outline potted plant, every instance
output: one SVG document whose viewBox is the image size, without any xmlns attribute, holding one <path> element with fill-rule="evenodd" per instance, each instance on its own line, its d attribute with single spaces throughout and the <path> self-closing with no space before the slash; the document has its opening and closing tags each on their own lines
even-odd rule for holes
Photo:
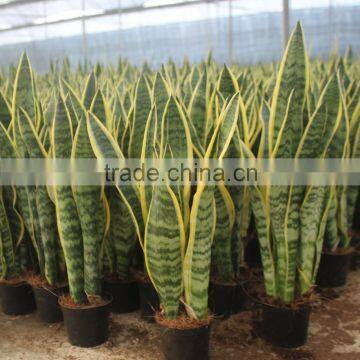
<svg viewBox="0 0 360 360">
<path fill-rule="evenodd" d="M 189 184 L 185 179 L 184 184 L 169 183 L 165 185 L 154 185 L 145 231 L 144 246 L 145 259 L 148 272 L 152 282 L 159 295 L 162 310 L 156 316 L 156 321 L 163 327 L 162 350 L 167 359 L 208 359 L 208 353 L 211 318 L 208 308 L 208 291 L 210 275 L 211 253 L 211 247 L 215 231 L 217 210 L 214 195 L 214 185 L 208 184 L 206 179 L 200 176 L 193 198 L 187 197 Z M 190 160 L 192 154 L 187 150 L 191 144 L 190 132 L 186 118 L 177 105 L 178 115 L 170 117 L 164 116 L 162 122 L 162 129 L 160 150 L 159 154 L 160 158 L 184 158 L 184 153 Z M 223 156 L 226 152 L 225 148 L 233 135 L 237 119 L 234 115 L 234 109 L 238 104 L 238 97 L 235 96 L 223 110 L 217 123 L 208 146 L 201 160 L 205 167 L 210 156 Z M 176 141 L 173 132 L 182 137 L 183 141 Z M 188 211 L 185 207 L 189 207 L 189 221 L 186 220 Z M 219 184 L 220 188 L 224 189 L 224 184 Z M 219 131 L 221 127 L 223 130 L 220 137 Z M 219 142 L 215 145 L 218 138 Z"/>
<path fill-rule="evenodd" d="M 135 91 L 134 108 L 129 110 L 129 118 L 122 129 L 122 136 L 120 136 L 120 123 L 114 134 L 95 118 L 91 117 L 88 123 L 89 132 L 93 134 L 90 138 L 97 159 L 120 159 L 124 161 L 126 156 L 139 161 L 151 158 L 150 149 L 152 149 L 157 127 L 156 123 L 157 113 L 151 99 L 147 81 L 142 75 L 136 85 Z M 113 258 L 118 265 L 117 274 L 117 280 L 113 281 L 112 288 L 116 281 L 119 288 L 126 286 L 132 289 L 130 293 L 122 292 L 122 296 L 132 310 L 136 309 L 137 300 L 128 296 L 135 293 L 131 263 L 131 258 L 137 238 L 141 248 L 143 247 L 144 229 L 144 223 L 146 222 L 149 197 L 149 190 L 151 186 L 141 184 L 132 186 L 110 187 L 109 194 L 109 201 L 114 210 L 121 208 L 121 212 L 114 216 L 113 229 L 110 221 L 110 244 L 113 249 Z M 142 316 L 145 320 L 153 320 L 155 311 L 158 307 L 158 297 L 148 277 L 143 261 L 141 261 L 134 275 L 139 285 L 141 310 Z M 121 216 L 124 221 L 132 220 L 120 231 L 114 220 Z"/>
<path fill-rule="evenodd" d="M 65 325 L 70 343 L 82 347 L 89 347 L 98 345 L 108 340 L 108 320 L 111 301 L 111 297 L 102 294 L 101 250 L 102 243 L 105 232 L 105 213 L 103 201 L 103 190 L 100 186 L 56 185 L 53 189 L 60 240 L 63 250 L 66 264 L 70 295 L 59 298 L 59 303 L 63 312 Z M 74 138 L 73 135 L 73 119 L 70 118 L 63 96 L 60 92 L 58 99 L 52 130 L 52 152 L 54 159 L 91 158 L 93 154 L 85 122 L 87 118 L 80 118 Z"/>
<path fill-rule="evenodd" d="M 137 235 L 131 218 L 128 210 L 120 195 L 115 188 L 110 187 L 107 189 L 107 198 L 109 203 L 110 215 L 110 227 L 109 227 L 107 256 L 112 259 L 109 262 L 109 266 L 105 273 L 104 283 L 106 291 L 112 294 L 113 298 L 112 311 L 118 313 L 125 313 L 138 310 L 139 306 L 139 293 L 137 281 L 134 279 L 133 268 L 136 253 Z"/>
<path fill-rule="evenodd" d="M 175 193 L 170 186 L 155 186 L 149 210 L 148 220 L 146 225 L 144 246 L 146 266 L 150 277 L 159 296 L 161 305 L 161 312 L 156 315 L 156 321 L 163 328 L 162 343 L 162 351 L 167 359 L 208 359 L 210 324 L 211 318 L 208 311 L 208 288 L 210 271 L 211 251 L 211 245 L 215 224 L 215 215 L 213 189 L 205 184 L 198 184 L 190 211 L 189 236 L 187 240 L 182 210 Z M 179 305 L 183 303 L 184 309 Z"/>
<path fill-rule="evenodd" d="M 244 239 L 248 226 L 249 214 L 248 189 L 244 186 L 226 186 L 220 183 L 215 189 L 215 198 L 217 215 L 216 226 L 212 248 L 212 275 L 210 291 L 210 303 L 212 311 L 216 315 L 221 315 L 226 318 L 233 312 L 237 312 L 243 305 L 245 300 L 243 291 L 244 281 L 244 269 L 245 265 L 244 258 Z M 219 139 L 217 143 L 220 159 L 225 157 L 229 158 L 238 159 L 244 157 L 243 150 L 239 145 L 239 140 L 248 142 L 247 121 L 245 107 L 240 93 L 236 93 L 231 98 L 228 105 L 229 107 L 219 130 Z M 224 143 L 227 141 L 229 129 L 231 129 L 231 143 Z"/>
<path fill-rule="evenodd" d="M 118 312 L 127 312 L 137 310 L 140 305 L 144 303 L 144 297 L 140 295 L 143 293 L 141 286 L 143 277 L 135 269 L 135 263 L 137 247 L 140 241 L 127 206 L 118 191 L 115 187 L 109 187 L 108 194 L 111 216 L 110 226 L 109 243 L 113 250 L 114 267 L 112 273 L 106 277 L 106 286 L 112 289 L 112 291 L 121 306 L 118 307 Z M 122 158 L 129 156 L 133 158 L 140 158 L 144 128 L 149 113 L 151 108 L 151 99 L 149 93 L 147 81 L 144 75 L 137 80 L 134 90 L 133 107 L 127 114 L 123 103 L 119 100 L 118 108 L 120 108 L 119 123 L 115 131 L 108 127 L 109 135 L 117 140 L 118 150 L 121 154 Z M 134 191 L 140 196 L 138 187 L 134 187 Z M 138 268 L 142 269 L 142 264 L 138 264 Z M 143 216 L 139 212 L 137 216 Z M 136 219 L 136 221 L 142 221 L 142 219 Z M 144 306 L 140 306 L 143 312 Z"/>
<path fill-rule="evenodd" d="M 351 246 L 353 247 L 354 251 L 350 266 L 350 270 L 357 270 L 360 265 L 360 226 L 359 222 L 360 214 L 360 191 L 358 194 L 355 204 L 354 208 L 350 205 L 349 214 L 349 220 L 348 222 L 350 231 L 351 239 Z M 354 201 L 351 199 L 349 197 L 354 197 L 356 191 L 353 190 L 351 195 L 348 196 L 349 201 Z M 353 215 L 351 219 L 351 214 Z"/>
<path fill-rule="evenodd" d="M 109 266 L 105 269 L 104 278 L 104 283 L 105 291 L 111 293 L 113 300 L 111 308 L 113 312 L 120 313 L 125 313 L 137 310 L 139 306 L 139 296 L 137 283 L 134 278 L 132 269 L 136 253 L 137 235 L 127 208 L 117 190 L 110 186 L 105 188 L 105 200 L 107 201 L 109 210 L 109 230 L 106 239 L 106 254 Z M 121 143 L 123 134 L 126 124 L 126 111 L 122 102 L 116 92 L 114 99 L 115 103 L 114 113 L 111 111 L 110 100 L 106 99 L 101 89 L 97 90 L 91 104 L 90 109 L 92 113 L 107 129 Z M 98 80 L 95 75 L 95 80 Z"/>
<path fill-rule="evenodd" d="M 129 141 L 129 158 L 139 158 L 142 163 L 154 157 L 154 153 L 157 146 L 156 141 L 161 131 L 161 120 L 167 110 L 167 104 L 170 92 L 169 85 L 160 73 L 156 73 L 153 84 L 151 89 L 144 76 L 140 77 L 135 90 L 134 111 L 132 121 L 132 130 Z M 158 295 L 147 273 L 143 255 L 136 274 L 139 290 L 141 315 L 143 319 L 150 322 L 154 322 L 154 316 L 159 307 L 159 300 Z M 146 223 L 148 214 L 148 210 L 151 200 L 152 186 L 139 183 L 138 188 L 140 199 L 141 212 L 144 223 Z M 140 247 L 143 251 L 143 239 Z M 144 232 L 141 237 L 144 239 Z"/>
<path fill-rule="evenodd" d="M 33 287 L 34 294 L 37 307 L 38 316 L 41 321 L 48 323 L 52 323 L 62 321 L 62 313 L 58 305 L 58 297 L 67 291 L 67 287 L 65 273 L 65 265 L 63 261 L 63 256 L 58 235 L 54 203 L 51 199 L 46 186 L 41 185 L 37 186 L 28 186 L 27 191 L 29 195 L 32 213 L 32 217 L 35 224 L 33 236 L 36 240 L 34 241 L 36 252 L 38 258 L 39 274 L 32 274 L 28 280 Z M 20 108 L 18 120 L 15 126 L 19 126 L 19 132 L 24 145 L 30 158 L 47 158 L 48 154 L 43 145 L 32 122 L 26 112 Z"/>
<path fill-rule="evenodd" d="M 32 265 L 30 261 L 29 235 L 34 245 L 34 237 L 31 237 L 33 227 L 31 221 L 31 209 L 29 203 L 29 195 L 26 187 L 11 187 L 7 186 L 2 188 L 2 228 L 4 232 L 2 239 L 3 248 L 8 250 L 2 255 L 2 278 L 0 286 L 2 295 L 2 308 L 5 313 L 13 315 L 18 315 L 34 311 L 35 305 L 31 287 L 25 282 Z M 18 112 L 17 107 L 27 105 L 30 110 L 34 110 L 32 100 L 33 83 L 32 81 L 29 62 L 25 54 L 23 54 L 15 77 L 15 81 L 10 113 L 11 117 L 11 121 L 7 128 L 0 122 L 0 137 L 1 141 L 0 154 L 1 158 L 8 158 L 12 159 L 25 157 L 24 148 L 20 136 L 16 139 L 15 135 L 19 130 L 16 124 Z M 29 102 L 25 94 L 29 94 L 30 98 Z"/>
<path fill-rule="evenodd" d="M 356 270 L 360 263 L 360 195 L 359 186 L 347 186 L 347 195 L 346 199 L 347 203 L 347 214 L 349 234 L 351 237 L 351 245 L 354 250 L 351 262 L 351 269 Z M 350 126 L 350 134 L 349 138 L 350 144 L 350 157 L 357 159 L 359 158 L 360 128 L 360 104 L 356 101 L 357 97 L 357 94 L 355 90 L 350 90 L 344 98 L 347 106 Z"/>
<path fill-rule="evenodd" d="M 24 235 L 25 232 L 22 220 L 15 204 L 16 195 L 15 194 L 15 188 L 4 186 L 0 188 L 0 246 L 1 264 L 0 291 L 1 307 L 3 312 L 8 315 L 21 315 L 30 313 L 35 310 L 35 304 L 31 287 L 25 281 L 29 269 L 24 265 L 28 262 L 27 239 Z M 0 123 L 0 143 L 4 146 L 3 137 L 5 130 Z"/>
<path fill-rule="evenodd" d="M 32 241 L 37 259 L 39 274 L 35 273 L 29 274 L 27 280 L 33 287 L 39 317 L 41 321 L 50 323 L 62 321 L 62 314 L 57 302 L 59 294 L 66 289 L 64 274 L 65 270 L 62 261 L 62 255 L 57 234 L 55 208 L 49 196 L 46 186 L 29 186 L 25 187 L 18 187 L 20 209 L 24 220 L 25 228 Z M 24 53 L 19 63 L 14 83 L 13 104 L 14 115 L 11 125 L 15 143 L 14 151 L 18 157 L 47 158 L 47 152 L 44 147 L 35 128 L 35 124 L 43 129 L 47 126 L 42 117 L 42 112 L 38 109 L 34 111 L 35 104 L 40 107 L 40 103 L 36 104 L 36 96 L 32 70 L 27 57 Z M 32 119 L 28 112 L 34 115 Z"/>
<path fill-rule="evenodd" d="M 274 344 L 286 347 L 294 347 L 302 345 L 306 342 L 312 295 L 320 259 L 327 216 L 330 206 L 330 189 L 325 186 L 305 186 L 293 185 L 293 178 L 289 186 L 252 186 L 252 207 L 255 217 L 257 231 L 260 243 L 266 294 L 262 309 L 262 327 L 263 335 Z M 323 89 L 316 106 L 307 123 L 303 127 L 303 111 L 309 83 L 308 66 L 301 25 L 298 23 L 291 36 L 277 74 L 276 82 L 271 101 L 269 125 L 268 133 L 262 135 L 262 149 L 259 154 L 264 154 L 264 149 L 269 159 L 294 158 L 292 159 L 326 158 L 328 150 L 341 124 L 342 104 L 340 94 L 339 76 L 333 75 Z M 268 149 L 264 147 L 266 134 Z"/>
<path fill-rule="evenodd" d="M 136 188 L 132 186 L 116 186 L 118 191 L 128 208 L 144 251 L 147 272 L 162 301 L 165 317 L 161 313 L 157 317 L 157 321 L 166 327 L 173 321 L 185 329 L 174 329 L 165 332 L 164 341 L 164 351 L 168 353 L 172 336 L 178 337 L 176 344 L 172 343 L 178 354 L 168 356 L 179 356 L 184 359 L 189 357 L 191 352 L 198 358 L 206 358 L 208 353 L 209 330 L 208 295 L 208 289 L 210 262 L 210 253 L 214 227 L 213 189 L 204 184 L 198 185 L 190 211 L 190 183 L 186 181 L 185 185 L 179 186 L 176 197 L 170 185 L 164 187 L 155 185 L 152 194 L 143 189 L 140 198 L 143 204 L 146 196 L 148 206 L 139 208 L 139 204 L 128 201 Z M 162 122 L 160 142 L 161 156 L 170 156 L 166 149 L 171 149 L 171 157 L 182 158 L 191 158 L 192 154 L 191 139 L 186 117 L 182 110 L 181 105 L 171 96 L 167 103 Z M 101 123 L 92 117 L 88 123 L 90 138 L 97 158 L 123 158 L 121 151 L 111 135 Z M 161 210 L 172 212 L 166 216 L 174 223 L 174 231 L 179 242 L 172 241 L 169 247 L 165 244 L 155 255 L 150 249 L 151 246 L 156 246 L 155 242 L 161 239 L 150 232 L 150 224 L 157 226 L 161 225 L 156 203 L 160 206 L 164 196 L 169 207 Z M 168 261 L 161 261 L 167 254 L 174 251 L 174 256 L 170 255 L 176 264 L 163 271 L 163 275 L 170 281 L 170 287 L 160 287 L 163 282 L 159 277 L 160 273 L 156 268 L 159 260 L 160 271 L 163 265 L 167 266 Z M 153 137 L 152 131 L 157 128 L 154 123 L 155 107 L 148 116 L 145 128 L 144 144 L 148 141 L 151 145 Z M 194 333 L 193 344 L 200 340 L 201 347 L 193 345 L 182 346 L 185 336 L 190 333 Z M 182 279 L 184 275 L 184 281 L 185 307 L 187 315 L 182 311 L 178 312 L 178 307 L 182 293 Z M 139 210 L 147 211 L 145 232 L 142 223 L 137 221 L 139 217 Z M 205 271 L 195 275 L 191 262 L 195 265 L 195 260 Z M 174 132 L 182 133 L 184 137 L 183 141 L 179 141 L 169 134 Z M 185 245 L 185 232 L 188 225 L 189 232 L 188 249 L 180 248 Z M 207 249 L 203 261 L 200 254 L 203 248 Z M 201 276 L 203 281 L 196 280 L 196 276 Z M 177 259 L 175 254 L 176 247 L 179 251 Z M 177 282 L 172 289 L 172 279 Z M 206 214 L 206 220 L 202 217 Z"/>
<path fill-rule="evenodd" d="M 345 285 L 353 253 L 349 231 L 349 212 L 353 212 L 353 204 L 356 200 L 356 188 L 345 186 L 335 186 L 332 188 L 331 201 L 331 207 L 329 211 L 325 235 L 325 239 L 323 253 L 321 260 L 317 282 L 320 287 L 330 288 L 343 286 Z M 349 132 L 349 118 L 345 98 L 342 91 L 342 100 L 343 114 L 339 128 L 336 133 L 332 144 L 327 151 L 330 158 L 358 158 L 360 153 L 359 138 L 359 128 L 353 128 Z"/>
</svg>

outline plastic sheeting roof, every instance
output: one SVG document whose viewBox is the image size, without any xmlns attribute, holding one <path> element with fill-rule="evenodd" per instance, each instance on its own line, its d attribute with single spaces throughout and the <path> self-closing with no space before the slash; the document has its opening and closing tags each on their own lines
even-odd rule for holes
<svg viewBox="0 0 360 360">
<path fill-rule="evenodd" d="M 194 0 L 48 0 L 44 1 L 34 0 L 0 0 L 0 46 L 6 44 L 34 41 L 56 37 L 65 37 L 83 34 L 82 17 L 88 17 L 85 23 L 85 32 L 89 33 L 109 31 L 190 21 L 196 21 L 213 18 L 229 17 L 229 1 L 216 1 L 202 2 Z M 231 8 L 234 16 L 265 12 L 282 11 L 282 0 L 233 0 Z M 316 7 L 342 6 L 360 4 L 360 0 L 290 0 L 291 9 L 296 9 Z M 181 3 L 189 3 L 185 6 L 175 7 Z M 158 8 L 166 5 L 174 5 L 174 7 Z M 132 7 L 134 11 L 129 11 Z"/>
</svg>

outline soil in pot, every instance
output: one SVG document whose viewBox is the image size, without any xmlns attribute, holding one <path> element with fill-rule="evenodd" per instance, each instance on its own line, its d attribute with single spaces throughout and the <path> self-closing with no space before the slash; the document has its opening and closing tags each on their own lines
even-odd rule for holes
<svg viewBox="0 0 360 360">
<path fill-rule="evenodd" d="M 111 303 L 112 299 L 110 295 L 107 298 L 95 304 L 79 305 L 74 304 L 69 296 L 60 297 L 59 302 L 63 314 L 65 327 L 70 344 L 81 347 L 93 347 L 102 344 L 108 340 L 109 334 L 109 316 Z"/>
<path fill-rule="evenodd" d="M 144 277 L 137 275 L 140 298 L 140 305 L 141 315 L 142 319 L 151 322 L 155 322 L 155 313 L 160 309 L 159 299 L 158 295 L 151 281 Z"/>
<path fill-rule="evenodd" d="M 209 359 L 209 350 L 210 324 L 211 318 L 201 321 L 194 321 L 182 316 L 174 320 L 170 320 L 164 319 L 161 315 L 157 313 L 155 318 L 157 323 L 162 327 L 161 345 L 161 349 L 166 360 L 205 360 Z"/>
<path fill-rule="evenodd" d="M 20 281 L 4 281 L 0 282 L 0 298 L 2 311 L 7 315 L 23 315 L 31 313 L 36 310 L 35 302 L 31 286 L 24 281 L 18 282 Z"/>
<path fill-rule="evenodd" d="M 301 346 L 305 344 L 307 340 L 310 314 L 311 310 L 310 304 L 303 304 L 295 308 L 287 307 L 283 307 L 266 304 L 262 304 L 262 309 L 261 334 L 265 339 L 274 345 L 287 348 L 292 348 Z"/>
<path fill-rule="evenodd" d="M 139 309 L 139 293 L 138 286 L 136 280 L 123 280 L 118 277 L 114 276 L 110 276 L 105 278 L 104 284 L 104 288 L 105 292 L 111 294 L 113 299 L 111 306 L 111 311 L 115 313 L 126 313 L 133 312 Z"/>
<path fill-rule="evenodd" d="M 236 282 L 224 284 L 215 281 L 210 283 L 209 290 L 209 307 L 211 311 L 215 317 L 220 317 L 223 319 L 227 319 L 230 315 L 236 311 L 237 303 L 237 292 L 238 290 Z"/>
<path fill-rule="evenodd" d="M 323 252 L 321 259 L 317 277 L 317 285 L 323 288 L 332 288 L 344 286 L 346 284 L 347 276 L 350 266 L 350 262 L 352 257 L 353 251 L 352 247 L 347 249 L 339 249 L 335 252 Z"/>
</svg>

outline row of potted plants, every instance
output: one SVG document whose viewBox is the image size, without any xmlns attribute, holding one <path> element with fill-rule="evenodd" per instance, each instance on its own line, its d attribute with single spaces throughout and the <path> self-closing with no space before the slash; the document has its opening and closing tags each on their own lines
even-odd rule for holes
<svg viewBox="0 0 360 360">
<path fill-rule="evenodd" d="M 27 313 L 34 307 L 28 283 L 32 285 L 41 319 L 46 322 L 60 321 L 63 314 L 70 343 L 81 346 L 96 346 L 108 338 L 108 311 L 127 312 L 137 310 L 140 301 L 144 319 L 153 319 L 164 328 L 163 351 L 169 359 L 208 358 L 211 314 L 226 316 L 243 305 L 244 294 L 249 278 L 245 255 L 247 243 L 253 244 L 255 233 L 259 241 L 265 290 L 263 297 L 263 335 L 273 343 L 284 346 L 298 346 L 305 343 L 315 283 L 324 286 L 343 286 L 351 252 L 349 235 L 360 187 L 295 185 L 247 186 L 230 186 L 223 182 L 211 184 L 201 177 L 194 186 L 188 178 L 180 184 L 149 185 L 141 184 L 123 186 L 75 185 L 1 186 L 0 202 L 1 302 L 6 313 Z M 199 65 L 191 66 L 186 59 L 181 67 L 170 61 L 155 73 L 146 63 L 140 69 L 121 59 L 116 67 L 97 64 L 89 73 L 86 63 L 73 72 L 67 59 L 61 67 L 53 63 L 50 72 L 42 75 L 33 72 L 26 54 L 21 57 L 18 67 L 1 74 L 0 109 L 0 158 L 109 159 L 201 159 L 205 164 L 212 159 L 238 158 L 301 159 L 358 158 L 360 149 L 359 64 L 350 52 L 344 58 L 334 55 L 326 62 L 318 59 L 310 63 L 307 56 L 302 28 L 297 23 L 280 63 L 245 68 L 238 65 L 219 67 L 211 54 Z"/>
</svg>

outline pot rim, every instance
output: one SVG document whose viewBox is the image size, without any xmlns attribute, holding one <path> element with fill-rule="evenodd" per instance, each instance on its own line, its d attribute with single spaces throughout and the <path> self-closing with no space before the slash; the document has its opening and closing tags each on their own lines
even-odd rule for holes
<svg viewBox="0 0 360 360">
<path fill-rule="evenodd" d="M 38 286 L 30 284 L 29 285 L 35 290 L 43 290 L 53 293 L 51 292 L 55 291 L 68 288 L 69 286 L 68 284 L 57 287 L 47 288 L 49 287 L 42 286 Z"/>
<path fill-rule="evenodd" d="M 105 277 L 104 278 L 104 282 L 111 284 L 122 284 L 126 285 L 130 284 L 137 283 L 136 279 L 129 280 L 113 279 Z"/>
<path fill-rule="evenodd" d="M 349 256 L 353 254 L 355 250 L 354 247 L 350 246 L 346 248 L 345 247 L 344 252 L 339 253 L 335 252 L 335 253 L 331 251 L 327 250 L 323 250 L 321 255 L 324 256 L 341 257 Z M 336 251 L 338 248 L 335 250 Z"/>
<path fill-rule="evenodd" d="M 287 304 L 278 305 L 274 304 L 270 304 L 267 302 L 261 301 L 260 304 L 264 307 L 266 308 L 270 308 L 285 311 L 292 311 L 294 312 L 303 310 L 307 309 L 311 309 L 313 304 L 314 304 L 315 300 L 307 300 L 309 301 L 297 304 L 293 303 L 286 305 Z"/>
<path fill-rule="evenodd" d="M 187 319 L 189 320 L 189 324 L 193 323 L 193 325 L 188 327 L 174 326 L 170 326 L 170 324 L 166 323 L 166 319 L 165 321 L 160 321 L 165 317 L 159 312 L 160 311 L 156 312 L 154 318 L 155 318 L 155 322 L 160 326 L 166 329 L 170 329 L 180 331 L 184 331 L 195 330 L 203 328 L 210 328 L 214 318 L 212 314 L 209 312 L 207 319 L 202 322 L 200 322 L 194 319 Z M 179 315 L 174 321 L 175 322 L 179 319 Z M 195 323 L 198 322 L 198 324 Z"/>
<path fill-rule="evenodd" d="M 27 281 L 23 280 L 22 280 L 17 283 L 13 283 L 5 281 L 7 280 L 4 281 L 0 280 L 0 286 L 1 286 L 18 287 L 26 285 L 26 286 L 30 286 L 31 288 L 31 286 Z"/>
<path fill-rule="evenodd" d="M 85 311 L 89 310 L 98 309 L 109 306 L 112 303 L 113 299 L 112 295 L 107 293 L 101 298 L 106 301 L 102 304 L 96 305 L 84 305 L 77 307 L 67 306 L 61 303 L 61 297 L 58 298 L 58 302 L 59 306 L 63 309 L 74 311 Z"/>
</svg>

